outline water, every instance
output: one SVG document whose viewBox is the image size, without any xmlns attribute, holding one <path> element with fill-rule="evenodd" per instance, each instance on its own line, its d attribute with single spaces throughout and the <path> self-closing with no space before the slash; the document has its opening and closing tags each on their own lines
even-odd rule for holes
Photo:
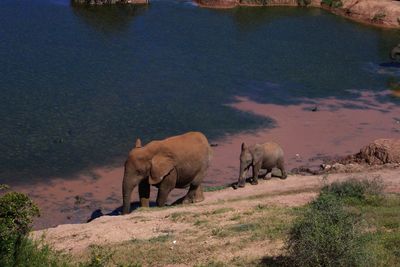
<svg viewBox="0 0 400 267">
<path fill-rule="evenodd" d="M 71 6 L 67 0 L 3 0 L 0 4 L 0 183 L 20 183 L 45 180 L 55 176 L 68 178 L 92 167 L 120 163 L 139 136 L 146 141 L 192 130 L 202 131 L 212 139 L 228 133 L 277 126 L 273 120 L 237 111 L 227 106 L 237 96 L 246 96 L 258 102 L 283 104 L 301 104 L 307 98 L 325 97 L 358 98 L 354 90 L 386 91 L 389 82 L 400 76 L 398 69 L 379 64 L 388 63 L 388 53 L 400 40 L 399 31 L 378 29 L 354 23 L 317 9 L 289 8 L 239 8 L 231 10 L 215 10 L 198 8 L 189 1 L 153 1 L 149 7 L 120 6 L 83 8 Z M 399 101 L 384 96 L 381 101 Z"/>
</svg>

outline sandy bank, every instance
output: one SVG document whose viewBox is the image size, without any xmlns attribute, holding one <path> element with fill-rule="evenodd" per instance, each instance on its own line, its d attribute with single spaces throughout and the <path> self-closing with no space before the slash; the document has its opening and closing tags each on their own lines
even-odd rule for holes
<svg viewBox="0 0 400 267">
<path fill-rule="evenodd" d="M 271 207 L 290 206 L 298 206 L 306 203 L 315 197 L 318 190 L 324 184 L 352 177 L 358 179 L 380 177 L 386 186 L 385 192 L 400 192 L 400 180 L 398 176 L 398 169 L 392 170 L 382 170 L 370 173 L 346 174 L 332 174 L 327 177 L 319 176 L 301 176 L 291 175 L 287 180 L 273 179 L 261 182 L 256 186 L 247 185 L 244 189 L 235 190 L 230 188 L 220 191 L 205 193 L 206 200 L 201 203 L 162 208 L 153 208 L 136 211 L 124 216 L 104 216 L 86 224 L 72 224 L 60 225 L 54 228 L 33 232 L 34 238 L 40 238 L 44 235 L 46 241 L 56 249 L 72 253 L 80 253 L 91 245 L 101 245 L 117 243 L 132 240 L 153 238 L 173 231 L 174 235 L 179 237 L 181 233 L 195 229 L 192 223 L 187 223 L 183 221 L 166 219 L 181 214 L 187 214 L 191 212 L 202 213 L 212 212 L 221 208 L 234 214 L 241 214 L 245 211 L 260 205 Z"/>
</svg>

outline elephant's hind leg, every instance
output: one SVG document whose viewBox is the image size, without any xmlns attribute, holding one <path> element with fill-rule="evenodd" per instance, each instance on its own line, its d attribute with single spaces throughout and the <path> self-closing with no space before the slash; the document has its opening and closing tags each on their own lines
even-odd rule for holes
<svg viewBox="0 0 400 267">
<path fill-rule="evenodd" d="M 196 190 L 195 192 L 194 201 L 195 202 L 200 202 L 204 200 L 203 187 L 202 185 L 199 185 Z"/>
<path fill-rule="evenodd" d="M 277 168 L 280 169 L 282 174 L 281 179 L 285 179 L 287 178 L 287 174 L 285 170 L 284 164 L 284 160 L 282 159 L 278 161 L 277 164 Z"/>
<path fill-rule="evenodd" d="M 193 181 L 190 185 L 189 191 L 183 199 L 182 203 L 184 204 L 189 203 L 194 203 L 204 201 L 203 188 L 201 184 L 205 175 L 206 171 L 207 170 L 203 170 L 197 174 Z"/>
<path fill-rule="evenodd" d="M 267 170 L 266 168 L 266 173 L 262 175 L 263 180 L 269 180 L 270 178 L 271 177 L 267 177 L 269 173 L 273 172 L 272 171 L 272 168 L 268 168 Z"/>
<path fill-rule="evenodd" d="M 195 185 L 191 184 L 188 192 L 184 198 L 182 202 L 184 204 L 200 202 L 204 200 L 203 190 L 202 185 Z"/>
</svg>

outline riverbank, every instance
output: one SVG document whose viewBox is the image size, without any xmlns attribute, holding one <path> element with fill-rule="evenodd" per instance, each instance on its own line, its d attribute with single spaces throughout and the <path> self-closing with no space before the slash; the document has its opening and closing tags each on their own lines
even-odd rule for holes
<svg viewBox="0 0 400 267">
<path fill-rule="evenodd" d="M 215 8 L 232 8 L 240 6 L 260 7 L 265 6 L 291 6 L 295 7 L 299 6 L 308 7 L 315 7 L 322 8 L 335 14 L 355 21 L 385 28 L 400 28 L 400 2 L 392 0 L 326 0 L 328 1 L 312 0 L 308 1 L 304 0 L 252 0 L 194 0 L 200 7 Z"/>
<path fill-rule="evenodd" d="M 137 210 L 126 216 L 105 216 L 87 224 L 77 224 L 61 225 L 55 228 L 33 232 L 32 236 L 37 239 L 44 237 L 44 241 L 56 250 L 71 255 L 70 263 L 88 261 L 95 256 L 97 261 L 109 261 L 115 264 L 136 263 L 141 266 L 196 266 L 214 262 L 223 262 L 219 266 L 270 266 L 261 264 L 266 257 L 276 257 L 285 253 L 284 241 L 291 224 L 296 217 L 300 215 L 303 209 L 299 208 L 314 199 L 322 186 L 338 181 L 343 181 L 351 178 L 357 180 L 373 179 L 384 186 L 384 194 L 390 202 L 384 210 L 373 204 L 361 210 L 364 218 L 370 223 L 372 214 L 376 215 L 377 209 L 383 212 L 377 217 L 385 223 L 383 229 L 378 222 L 375 228 L 368 228 L 370 232 L 390 231 L 387 227 L 394 230 L 398 228 L 396 208 L 400 191 L 400 181 L 398 177 L 398 169 L 392 170 L 387 169 L 378 171 L 353 174 L 334 174 L 319 176 L 305 176 L 293 175 L 284 180 L 277 179 L 263 180 L 256 186 L 249 185 L 242 189 L 235 190 L 231 188 L 218 191 L 205 193 L 205 201 L 197 204 Z M 391 260 L 385 259 L 381 262 L 386 262 Z M 387 233 L 396 235 L 393 231 Z M 377 223 L 376 218 L 371 221 Z"/>
<path fill-rule="evenodd" d="M 246 132 L 226 136 L 218 140 L 210 140 L 218 146 L 213 147 L 214 154 L 212 163 L 204 182 L 205 187 L 222 186 L 236 182 L 238 175 L 240 146 L 243 141 L 249 144 L 271 141 L 278 142 L 284 148 L 287 170 L 303 166 L 316 169 L 321 164 L 323 159 L 355 153 L 363 146 L 378 138 L 400 138 L 400 106 L 389 102 L 379 102 L 381 97 L 387 96 L 391 92 L 375 93 L 367 92 L 352 100 L 343 100 L 334 98 L 322 99 L 303 99 L 302 104 L 283 105 L 263 103 L 258 103 L 247 97 L 237 96 L 236 101 L 228 105 L 234 109 L 272 118 L 276 122 L 276 127 L 271 129 L 263 129 L 253 132 Z M 42 212 L 42 216 L 35 221 L 35 229 L 41 229 L 67 223 L 81 223 L 105 214 L 118 214 L 121 203 L 121 184 L 123 173 L 123 160 L 115 165 L 102 167 L 67 179 L 53 179 L 47 183 L 39 183 L 34 185 L 14 187 L 14 190 L 25 192 L 38 204 Z M 174 189 L 169 197 L 169 203 L 186 193 L 186 190 Z M 152 187 L 151 200 L 155 200 L 157 189 Z M 137 189 L 133 191 L 132 201 L 138 201 Z"/>
</svg>

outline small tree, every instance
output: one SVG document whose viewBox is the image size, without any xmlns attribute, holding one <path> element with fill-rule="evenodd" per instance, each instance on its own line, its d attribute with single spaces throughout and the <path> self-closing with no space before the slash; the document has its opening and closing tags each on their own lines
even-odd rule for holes
<svg viewBox="0 0 400 267">
<path fill-rule="evenodd" d="M 18 252 L 24 239 L 31 229 L 31 225 L 33 218 L 40 215 L 38 207 L 36 206 L 28 196 L 22 193 L 14 192 L 9 192 L 0 197 L 0 266 L 10 266 L 17 265 L 18 257 Z M 4 189 L 3 185 L 0 189 Z"/>
</svg>

